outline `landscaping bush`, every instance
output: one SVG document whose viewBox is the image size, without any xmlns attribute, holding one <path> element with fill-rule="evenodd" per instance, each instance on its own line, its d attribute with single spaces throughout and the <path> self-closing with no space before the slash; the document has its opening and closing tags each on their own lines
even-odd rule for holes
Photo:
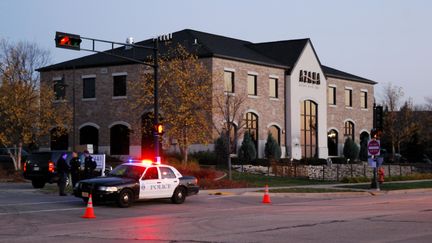
<svg viewBox="0 0 432 243">
<path fill-rule="evenodd" d="M 228 151 L 227 138 L 225 133 L 222 133 L 219 138 L 216 139 L 215 144 L 215 155 L 216 165 L 218 165 L 218 167 L 227 167 L 228 155 Z"/>
<path fill-rule="evenodd" d="M 350 163 L 351 161 L 353 162 L 358 158 L 359 152 L 359 148 L 357 144 L 349 137 L 345 140 L 343 151 L 345 158 L 350 159 Z"/>
<path fill-rule="evenodd" d="M 252 140 L 251 136 L 249 132 L 245 132 L 243 141 L 238 153 L 239 161 L 240 159 L 241 164 L 249 164 L 255 159 L 257 154 L 255 146 Z"/>
<path fill-rule="evenodd" d="M 299 160 L 300 164 L 311 165 L 325 165 L 327 164 L 327 160 L 326 159 L 316 158 L 304 158 L 304 159 Z"/>
<path fill-rule="evenodd" d="M 190 157 L 196 160 L 197 160 L 200 165 L 216 165 L 217 163 L 217 156 L 215 152 L 211 151 L 207 150 L 209 151 L 202 151 L 196 152 L 190 155 Z"/>
<path fill-rule="evenodd" d="M 267 139 L 267 141 L 265 145 L 265 155 L 269 160 L 273 160 L 275 161 L 280 159 L 281 155 L 281 150 L 279 145 L 273 137 L 271 133 L 269 133 Z"/>
</svg>

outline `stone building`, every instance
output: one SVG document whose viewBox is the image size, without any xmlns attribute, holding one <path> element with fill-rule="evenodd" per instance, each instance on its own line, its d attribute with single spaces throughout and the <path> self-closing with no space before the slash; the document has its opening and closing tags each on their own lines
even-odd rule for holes
<svg viewBox="0 0 432 243">
<path fill-rule="evenodd" d="M 356 143 L 369 136 L 369 132 L 372 127 L 374 87 L 376 82 L 322 65 L 310 39 L 304 39 L 259 43 L 255 43 L 188 29 L 172 33 L 172 43 L 179 43 L 198 56 L 211 69 L 213 92 L 222 92 L 226 95 L 244 95 L 246 99 L 242 111 L 246 126 L 242 128 L 251 132 L 260 158 L 264 157 L 264 147 L 269 131 L 276 138 L 282 149 L 282 156 L 297 159 L 311 157 L 324 158 L 341 155 L 343 144 L 347 136 L 353 138 Z M 138 80 L 140 64 L 101 53 L 91 55 L 40 68 L 41 82 L 50 83 L 56 93 L 56 102 L 70 102 L 73 108 L 74 118 L 72 132 L 56 139 L 52 136 L 42 149 L 69 149 L 80 144 L 93 144 L 97 152 L 118 155 L 140 157 L 142 150 L 151 139 L 141 127 L 133 127 L 134 121 L 140 119 L 145 123 L 146 113 L 124 115 L 124 109 L 128 109 L 128 85 Z M 119 47 L 111 51 L 116 54 L 145 60 L 151 53 L 144 49 Z M 191 147 L 191 151 L 212 149 L 213 145 L 196 144 Z M 214 124 L 224 125 L 223 118 L 213 113 L 212 117 Z M 152 45 L 152 40 L 146 40 L 135 44 L 140 45 Z M 238 121 L 231 124 L 234 128 L 242 122 Z M 163 45 L 160 50 L 162 54 L 167 51 Z"/>
</svg>

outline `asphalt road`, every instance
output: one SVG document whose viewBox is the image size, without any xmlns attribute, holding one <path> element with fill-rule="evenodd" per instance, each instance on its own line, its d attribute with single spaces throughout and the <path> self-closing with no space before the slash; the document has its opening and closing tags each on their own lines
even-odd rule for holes
<svg viewBox="0 0 432 243">
<path fill-rule="evenodd" d="M 262 204 L 262 194 L 245 193 L 240 189 L 214 196 L 214 191 L 203 191 L 198 195 L 187 198 L 185 203 L 180 205 L 171 204 L 169 200 L 161 200 L 138 202 L 131 208 L 118 208 L 114 205 L 99 205 L 94 208 L 96 219 L 82 219 L 86 206 L 80 199 L 70 196 L 64 197 L 34 189 L 27 183 L 18 184 L 0 183 L 0 242 L 127 242 L 134 241 L 157 242 L 432 242 L 432 191 L 417 191 L 406 193 L 380 194 L 376 196 L 368 194 L 328 194 L 312 197 L 269 194 L 272 204 Z"/>
</svg>

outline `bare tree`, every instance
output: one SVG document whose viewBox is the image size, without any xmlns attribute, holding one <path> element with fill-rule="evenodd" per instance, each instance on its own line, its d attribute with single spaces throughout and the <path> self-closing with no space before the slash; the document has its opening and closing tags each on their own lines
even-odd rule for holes
<svg viewBox="0 0 432 243">
<path fill-rule="evenodd" d="M 8 149 L 8 151 L 14 163 L 15 170 L 21 170 L 21 154 L 22 146 L 34 143 L 41 137 L 49 133 L 50 129 L 54 126 L 66 124 L 70 119 L 71 112 L 66 103 L 54 104 L 54 95 L 53 88 L 45 85 L 41 85 L 39 81 L 39 76 L 35 69 L 47 64 L 49 59 L 49 53 L 41 49 L 35 44 L 24 42 L 13 44 L 5 40 L 0 40 L 0 121 L 0 145 Z"/>
</svg>

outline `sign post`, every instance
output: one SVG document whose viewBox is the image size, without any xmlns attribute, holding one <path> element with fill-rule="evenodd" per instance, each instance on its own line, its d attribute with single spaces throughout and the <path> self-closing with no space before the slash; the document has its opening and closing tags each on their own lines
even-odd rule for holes
<svg viewBox="0 0 432 243">
<path fill-rule="evenodd" d="M 373 179 L 371 183 L 371 188 L 376 188 L 377 191 L 380 191 L 377 175 L 377 169 L 378 165 L 376 157 L 380 155 L 380 141 L 375 139 L 371 139 L 368 143 L 368 147 L 367 145 L 368 151 L 368 155 L 370 155 L 372 157 L 370 158 L 371 162 L 370 164 L 373 168 Z"/>
</svg>

